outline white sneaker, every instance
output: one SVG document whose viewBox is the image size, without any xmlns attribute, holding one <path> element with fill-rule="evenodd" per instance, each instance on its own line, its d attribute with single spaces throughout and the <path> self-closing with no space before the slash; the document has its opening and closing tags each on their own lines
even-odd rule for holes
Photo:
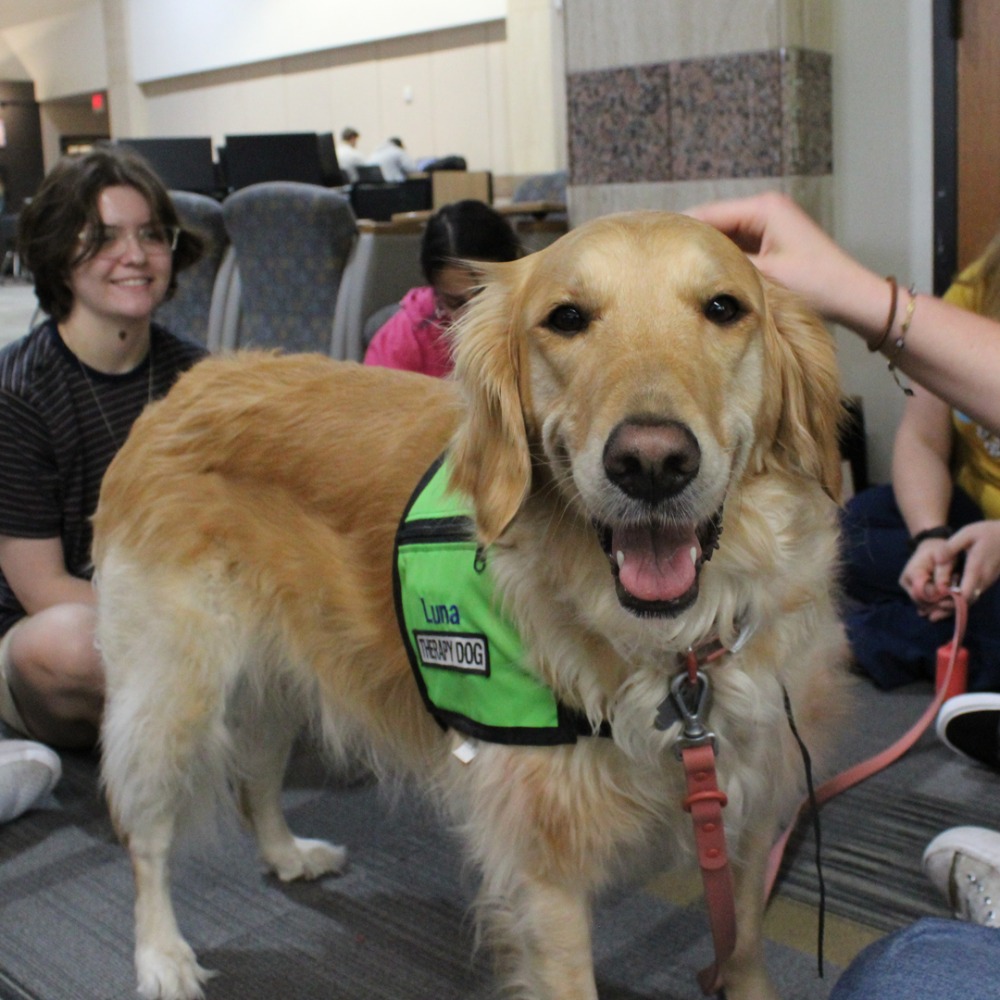
<svg viewBox="0 0 1000 1000">
<path fill-rule="evenodd" d="M 1000 694 L 984 692 L 959 695 L 946 700 L 940 708 L 936 722 L 936 730 L 939 737 L 950 749 L 967 758 L 996 770 L 1000 770 Z"/>
<path fill-rule="evenodd" d="M 981 925 L 1000 928 L 1000 832 L 978 827 L 964 826 L 946 830 L 931 841 L 923 854 L 923 870 L 934 886 L 942 893 L 957 918 Z"/>
<path fill-rule="evenodd" d="M 45 745 L 29 740 L 0 739 L 0 823 L 5 823 L 16 818 L 31 808 L 54 788 L 61 776 L 61 763 L 57 754 Z"/>
</svg>

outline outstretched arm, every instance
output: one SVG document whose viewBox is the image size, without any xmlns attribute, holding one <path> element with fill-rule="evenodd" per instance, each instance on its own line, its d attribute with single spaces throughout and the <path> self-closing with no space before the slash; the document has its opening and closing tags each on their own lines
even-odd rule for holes
<svg viewBox="0 0 1000 1000">
<path fill-rule="evenodd" d="M 790 198 L 773 192 L 753 197 L 705 204 L 692 209 L 687 213 L 720 229 L 742 248 L 764 274 L 802 295 L 822 316 L 855 332 L 871 347 L 881 344 L 879 350 L 908 376 L 990 428 L 1000 431 L 1000 324 L 928 295 L 918 295 L 911 309 L 909 293 L 901 288 L 892 324 L 883 338 L 890 313 L 891 291 L 889 283 L 846 253 Z M 906 319 L 910 318 L 902 348 L 898 346 Z"/>
</svg>

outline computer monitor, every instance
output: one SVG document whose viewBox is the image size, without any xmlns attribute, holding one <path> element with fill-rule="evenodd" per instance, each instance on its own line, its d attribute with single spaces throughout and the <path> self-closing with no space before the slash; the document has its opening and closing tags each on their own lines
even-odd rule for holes
<svg viewBox="0 0 1000 1000">
<path fill-rule="evenodd" d="M 357 218 L 378 221 L 389 221 L 394 214 L 429 210 L 432 206 L 432 196 L 430 178 L 425 177 L 412 177 L 400 182 L 371 183 L 360 181 L 352 185 L 350 195 L 351 206 Z"/>
<path fill-rule="evenodd" d="M 158 175 L 168 189 L 208 194 L 216 194 L 220 186 L 213 157 L 212 141 L 210 137 L 158 137 L 154 138 L 120 138 L 115 141 L 117 145 L 130 149 L 144 158 Z"/>
<path fill-rule="evenodd" d="M 381 167 L 377 165 L 368 165 L 360 164 L 355 167 L 358 181 L 368 183 L 379 183 L 384 181 L 384 176 Z"/>
<path fill-rule="evenodd" d="M 228 185 L 233 191 L 257 183 L 283 180 L 331 186 L 341 183 L 341 174 L 337 163 L 332 134 L 302 133 L 276 133 L 268 134 L 226 135 L 225 140 L 225 168 Z"/>
</svg>

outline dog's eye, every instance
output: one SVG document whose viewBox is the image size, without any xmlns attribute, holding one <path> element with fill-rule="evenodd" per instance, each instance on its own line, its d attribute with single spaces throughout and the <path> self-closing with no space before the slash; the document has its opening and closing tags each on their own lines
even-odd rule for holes
<svg viewBox="0 0 1000 1000">
<path fill-rule="evenodd" d="M 562 335 L 573 335 L 583 331 L 589 324 L 589 316 L 577 307 L 570 305 L 563 305 L 557 307 L 550 312 L 546 321 L 546 326 L 553 331 Z"/>
<path fill-rule="evenodd" d="M 720 294 L 709 300 L 704 307 L 704 314 L 708 320 L 718 325 L 727 325 L 733 323 L 744 315 L 745 311 L 742 305 L 734 296 L 726 294 Z"/>
</svg>

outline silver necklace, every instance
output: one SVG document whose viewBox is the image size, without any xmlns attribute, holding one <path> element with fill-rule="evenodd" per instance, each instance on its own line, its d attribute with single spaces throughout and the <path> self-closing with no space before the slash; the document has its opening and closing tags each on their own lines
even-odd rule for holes
<svg viewBox="0 0 1000 1000">
<path fill-rule="evenodd" d="M 79 357 L 74 354 L 81 372 L 117 453 L 124 442 L 115 434 L 110 421 L 100 401 L 99 396 L 85 366 Z M 154 361 L 152 333 L 150 337 L 148 357 L 148 371 L 147 404 L 153 400 L 154 370 Z"/>
</svg>

